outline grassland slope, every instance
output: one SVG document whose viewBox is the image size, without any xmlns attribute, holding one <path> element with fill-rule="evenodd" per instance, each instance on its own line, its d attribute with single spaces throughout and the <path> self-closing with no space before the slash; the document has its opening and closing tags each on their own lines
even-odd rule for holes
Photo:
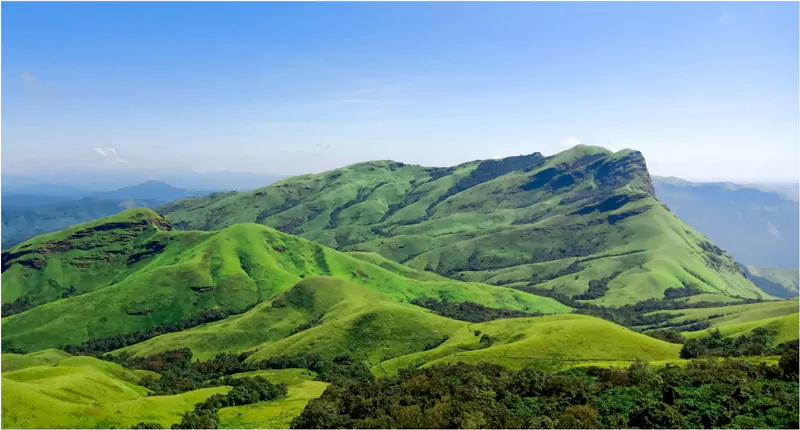
<svg viewBox="0 0 800 430">
<path fill-rule="evenodd" d="M 157 228 L 169 224 L 151 211 L 136 209 L 110 218 L 32 239 L 5 253 L 7 267 L 2 276 L 5 295 L 7 286 L 16 290 L 14 296 L 33 296 L 44 303 L 2 319 L 2 337 L 4 350 L 14 347 L 30 351 L 81 343 L 87 340 L 140 331 L 214 310 L 241 311 L 270 299 L 308 276 L 322 275 L 345 279 L 383 294 L 398 302 L 423 297 L 476 302 L 487 306 L 546 313 L 569 312 L 570 308 L 550 299 L 512 289 L 452 280 L 426 274 L 372 257 L 376 263 L 387 266 L 389 270 L 365 260 L 256 224 L 238 224 L 216 232 L 185 232 Z M 82 286 L 74 295 L 58 295 L 64 286 L 57 281 L 67 275 Z M 41 259 L 41 265 L 28 265 L 29 259 Z"/>
<path fill-rule="evenodd" d="M 520 287 L 533 286 L 552 289 L 602 305 L 617 306 L 663 296 L 664 289 L 693 286 L 711 293 L 750 298 L 772 298 L 749 282 L 728 254 L 678 219 L 656 199 L 643 155 L 628 149 L 614 153 L 601 148 L 581 145 L 548 158 L 538 153 L 496 160 L 475 161 L 448 168 L 432 168 L 387 161 L 362 163 L 319 174 L 294 177 L 251 192 L 177 201 L 157 209 L 179 229 L 215 230 L 246 221 L 262 224 L 344 251 L 376 252 L 391 260 L 454 279 Z"/>
<path fill-rule="evenodd" d="M 8 360 L 35 364 L 18 370 L 2 371 L 2 415 L 4 428 L 129 428 L 140 422 L 157 422 L 168 427 L 180 421 L 182 414 L 193 409 L 194 405 L 217 393 L 226 393 L 231 387 L 217 387 L 198 390 L 172 396 L 148 396 L 148 390 L 136 384 L 142 376 L 140 372 L 130 370 L 116 364 L 89 357 L 74 357 L 62 352 L 48 351 L 47 355 L 60 357 L 57 361 L 49 360 L 48 364 L 41 363 L 42 353 L 30 355 L 3 354 L 3 364 Z"/>
<path fill-rule="evenodd" d="M 242 315 L 182 332 L 160 336 L 147 341 L 112 353 L 117 354 L 124 352 L 139 356 L 146 356 L 178 347 L 189 347 L 199 358 L 209 358 L 221 352 L 256 351 L 246 360 L 256 362 L 280 355 L 315 353 L 331 358 L 345 354 L 371 367 L 376 375 L 391 374 L 402 368 L 443 361 L 487 361 L 518 368 L 542 362 L 551 362 L 559 365 L 595 360 L 665 360 L 677 358 L 680 346 L 646 336 L 598 318 L 580 315 L 556 315 L 539 317 L 504 319 L 478 324 L 444 318 L 414 305 L 397 302 L 378 292 L 368 290 L 351 282 L 329 277 L 307 278 L 271 301 L 262 304 Z"/>
</svg>

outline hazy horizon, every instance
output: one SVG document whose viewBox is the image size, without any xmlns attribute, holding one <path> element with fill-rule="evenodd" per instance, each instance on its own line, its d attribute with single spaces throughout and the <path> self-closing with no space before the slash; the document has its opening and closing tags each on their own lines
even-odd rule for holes
<svg viewBox="0 0 800 430">
<path fill-rule="evenodd" d="M 109 170 L 110 175 L 136 169 L 244 172 L 288 176 L 326 171 L 358 162 L 385 159 L 429 166 L 450 166 L 469 161 L 541 152 L 548 156 L 580 143 L 616 150 L 631 148 L 643 152 L 653 176 L 672 176 L 696 182 L 798 182 L 800 154 L 797 3 L 453 3 L 295 4 L 253 3 L 3 3 L 2 176 L 62 174 Z"/>
</svg>

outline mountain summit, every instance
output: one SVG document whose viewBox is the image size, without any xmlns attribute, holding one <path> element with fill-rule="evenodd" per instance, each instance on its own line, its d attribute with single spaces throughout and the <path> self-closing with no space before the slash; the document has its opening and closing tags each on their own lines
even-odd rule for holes
<svg viewBox="0 0 800 430">
<path fill-rule="evenodd" d="M 376 252 L 389 259 L 456 279 L 522 288 L 533 287 L 551 289 L 574 298 L 612 307 L 662 297 L 665 289 L 691 287 L 710 292 L 749 298 L 768 297 L 749 281 L 728 254 L 674 216 L 656 198 L 643 154 L 633 150 L 614 152 L 598 147 L 579 145 L 548 158 L 539 153 L 494 160 L 473 161 L 452 167 L 425 167 L 390 161 L 365 162 L 323 173 L 290 178 L 251 192 L 175 201 L 159 209 L 178 229 L 216 230 L 241 222 L 256 222 L 341 250 Z"/>
</svg>

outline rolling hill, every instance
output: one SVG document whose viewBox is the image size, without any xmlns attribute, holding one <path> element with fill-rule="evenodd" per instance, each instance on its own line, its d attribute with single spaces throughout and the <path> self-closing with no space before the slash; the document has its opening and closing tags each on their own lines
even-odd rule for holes
<svg viewBox="0 0 800 430">
<path fill-rule="evenodd" d="M 477 324 L 445 318 L 420 307 L 395 301 L 384 294 L 366 289 L 349 281 L 328 277 L 313 277 L 305 279 L 276 297 L 241 315 L 180 332 L 163 335 L 108 354 L 128 353 L 137 356 L 148 356 L 179 347 L 189 347 L 200 359 L 208 359 L 226 351 L 256 351 L 246 360 L 256 362 L 277 356 L 316 353 L 329 358 L 345 354 L 368 365 L 377 376 L 392 374 L 404 367 L 459 361 L 499 363 L 514 369 L 544 362 L 570 366 L 580 362 L 600 360 L 608 361 L 665 360 L 677 358 L 680 346 L 646 336 L 601 319 L 582 315 L 555 315 L 538 317 L 503 319 Z"/>
<path fill-rule="evenodd" d="M 137 370 L 133 371 L 117 364 L 90 357 L 74 357 L 59 350 L 47 350 L 31 354 L 2 354 L 2 415 L 4 428 L 129 428 L 141 422 L 157 423 L 168 427 L 181 421 L 182 414 L 193 409 L 195 405 L 215 394 L 227 393 L 232 387 L 224 386 L 198 389 L 180 394 L 155 396 L 147 389 L 137 384 L 141 377 L 151 372 Z M 320 396 L 328 384 L 314 380 L 314 372 L 298 369 L 282 369 L 253 372 L 233 376 L 240 377 L 262 376 L 275 383 L 286 383 L 290 391 L 286 398 L 249 405 L 223 408 L 220 412 L 222 428 L 262 427 L 287 428 L 292 419 L 300 414 L 309 400 Z M 6 369 L 6 363 L 13 363 L 10 369 Z"/>
<path fill-rule="evenodd" d="M 581 145 L 548 158 L 538 153 L 496 160 L 475 161 L 448 168 L 432 168 L 387 161 L 362 163 L 319 174 L 290 178 L 251 192 L 179 200 L 157 209 L 179 230 L 216 230 L 240 223 L 259 223 L 344 251 L 373 251 L 391 260 L 454 279 L 518 287 L 534 286 L 553 290 L 600 305 L 617 306 L 663 296 L 664 289 L 693 286 L 708 292 L 748 298 L 769 297 L 745 278 L 742 271 L 728 254 L 678 219 L 656 199 L 643 155 L 631 149 L 613 153 L 602 148 Z"/>
<path fill-rule="evenodd" d="M 377 256 L 361 255 L 357 258 L 257 224 L 238 224 L 216 232 L 174 231 L 168 221 L 147 209 L 131 209 L 117 215 L 34 238 L 4 252 L 2 258 L 3 305 L 2 334 L 3 348 L 22 347 L 29 351 L 81 343 L 87 340 L 134 332 L 214 311 L 239 312 L 266 301 L 308 276 L 325 275 L 349 280 L 368 289 L 380 292 L 396 301 L 406 301 L 423 297 L 475 302 L 492 307 L 547 313 L 567 312 L 571 309 L 554 300 L 512 289 L 440 278 L 395 265 Z"/>
<path fill-rule="evenodd" d="M 647 315 L 664 314 L 672 316 L 664 322 L 689 338 L 709 335 L 709 331 L 718 329 L 723 336 L 735 336 L 749 332 L 758 327 L 772 327 L 778 330 L 777 342 L 782 342 L 796 340 L 800 337 L 800 317 L 797 300 L 785 300 L 787 301 L 743 304 L 733 304 L 725 306 L 716 306 L 688 309 L 661 311 L 652 312 Z M 708 329 L 694 330 L 690 327 L 699 322 L 705 322 L 709 324 Z M 641 327 L 649 330 L 655 327 Z"/>
<path fill-rule="evenodd" d="M 166 183 L 155 181 L 148 181 L 140 184 L 109 191 L 93 191 L 51 186 L 44 186 L 23 188 L 24 193 L 4 190 L 2 198 L 3 209 L 2 214 L 2 248 L 5 249 L 34 236 L 59 230 L 81 223 L 116 214 L 126 209 L 137 207 L 146 207 L 151 208 L 179 198 L 207 195 L 208 191 L 195 191 L 174 187 Z M 37 189 L 51 194 L 35 193 Z"/>
</svg>

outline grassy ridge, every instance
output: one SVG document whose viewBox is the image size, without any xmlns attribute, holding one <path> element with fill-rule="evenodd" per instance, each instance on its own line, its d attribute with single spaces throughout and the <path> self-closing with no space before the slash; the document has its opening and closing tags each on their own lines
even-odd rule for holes
<svg viewBox="0 0 800 430">
<path fill-rule="evenodd" d="M 797 300 L 785 300 L 787 301 L 756 303 L 739 305 L 733 304 L 728 306 L 699 308 L 652 312 L 648 315 L 658 314 L 675 315 L 666 322 L 675 326 L 675 330 L 682 331 L 685 337 L 698 337 L 707 335 L 710 330 L 718 329 L 724 336 L 735 336 L 739 334 L 746 333 L 757 327 L 774 327 L 778 329 L 777 342 L 782 342 L 800 339 L 798 304 Z M 711 326 L 707 329 L 696 331 L 688 331 L 686 327 L 698 321 L 707 321 Z"/>
<path fill-rule="evenodd" d="M 180 229 L 217 229 L 243 222 L 261 223 L 340 250 L 373 252 L 416 269 L 432 271 L 454 279 L 505 285 L 536 285 L 574 296 L 586 293 L 591 281 L 610 277 L 606 290 L 597 292 L 591 300 L 599 305 L 616 306 L 663 296 L 663 290 L 690 285 L 718 295 L 772 298 L 750 283 L 729 256 L 674 216 L 656 200 L 642 154 L 629 150 L 612 153 L 602 148 L 579 146 L 551 157 L 534 154 L 497 160 L 476 161 L 449 168 L 430 168 L 387 161 L 362 163 L 319 174 L 290 178 L 255 191 L 216 198 L 179 200 L 158 209 Z"/>
<path fill-rule="evenodd" d="M 103 280 L 115 276 L 120 280 L 110 285 L 97 281 L 93 291 L 42 304 L 24 312 L 2 319 L 4 348 L 21 347 L 31 351 L 80 343 L 89 339 L 127 333 L 175 321 L 212 309 L 241 309 L 267 300 L 298 282 L 305 276 L 324 275 L 349 280 L 368 289 L 381 292 L 397 302 L 422 297 L 434 297 L 456 301 L 470 300 L 489 306 L 548 313 L 567 312 L 571 309 L 556 301 L 511 289 L 450 280 L 408 269 L 374 256 L 360 259 L 257 224 L 238 224 L 214 233 L 162 231 L 153 226 L 164 221 L 151 211 L 134 210 L 87 226 L 75 227 L 78 232 L 101 226 L 103 249 L 116 245 L 113 237 L 127 237 L 127 230 L 113 228 L 123 221 L 144 219 L 141 229 L 151 235 L 146 239 L 166 244 L 160 250 L 130 266 L 121 261 L 118 265 L 126 265 L 121 275 L 113 275 L 114 264 L 100 262 L 84 267 L 78 266 L 71 255 L 72 249 L 48 254 L 45 262 L 62 268 L 60 273 L 72 270 L 78 276 L 85 271 L 103 273 Z M 28 284 L 34 275 L 43 283 L 53 272 L 26 266 L 18 260 L 23 257 L 9 258 L 9 269 L 3 273 L 3 283 L 39 291 Z M 12 249 L 12 253 L 25 249 L 40 249 L 55 240 L 79 245 L 95 236 L 68 240 L 75 232 L 68 231 L 37 238 Z M 369 262 L 370 258 L 388 269 Z"/>
</svg>

